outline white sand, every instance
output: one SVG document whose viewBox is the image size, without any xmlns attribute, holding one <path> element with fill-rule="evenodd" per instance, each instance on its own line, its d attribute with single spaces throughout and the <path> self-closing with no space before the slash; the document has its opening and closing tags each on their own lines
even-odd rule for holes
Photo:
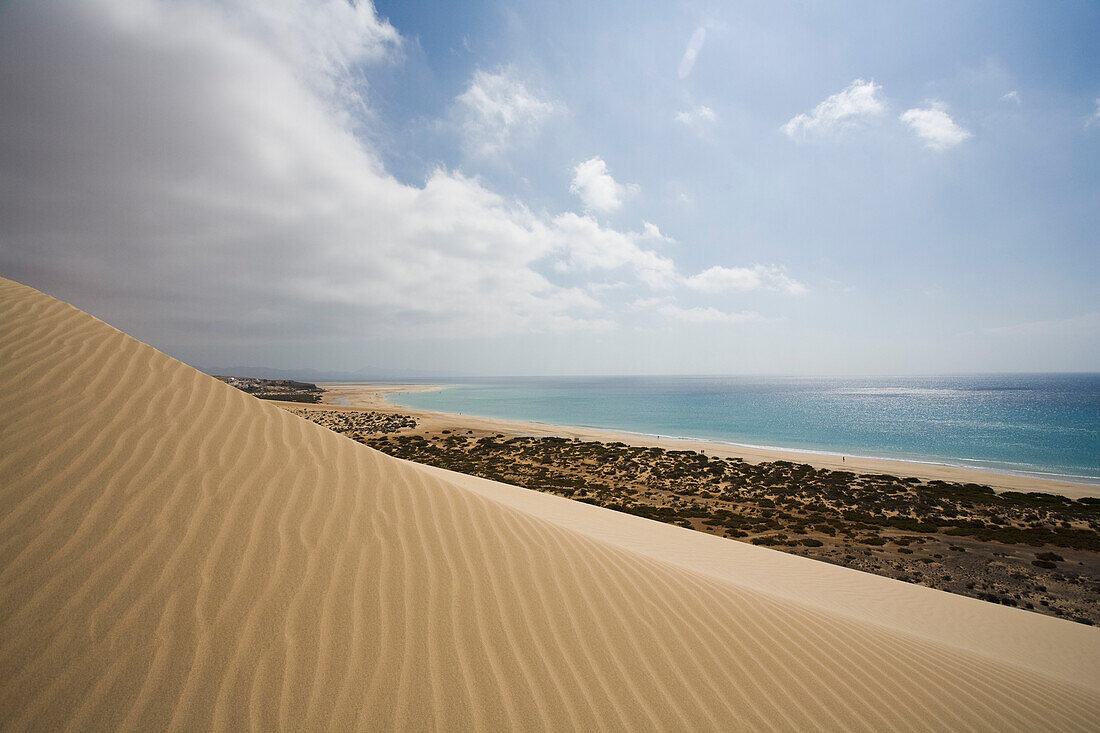
<svg viewBox="0 0 1100 733">
<path fill-rule="evenodd" d="M 0 282 L 0 730 L 483 729 L 783 729 L 1096 730 L 1100 725 L 1100 630 L 909 585 L 544 495 L 392 459 L 209 378 L 65 304 L 23 286 Z"/>
</svg>

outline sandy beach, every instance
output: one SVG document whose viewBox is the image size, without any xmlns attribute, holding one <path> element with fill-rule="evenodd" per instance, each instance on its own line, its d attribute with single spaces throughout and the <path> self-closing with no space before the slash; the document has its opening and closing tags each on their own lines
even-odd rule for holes
<svg viewBox="0 0 1100 733">
<path fill-rule="evenodd" d="M 515 435 L 554 436 L 680 450 L 697 450 L 712 456 L 740 458 L 753 463 L 782 460 L 806 464 L 819 468 L 866 473 L 878 473 L 963 483 L 972 482 L 1003 491 L 1038 491 L 1076 498 L 1100 496 L 1100 486 L 929 463 L 851 456 L 824 454 L 652 436 L 635 433 L 507 420 L 421 410 L 401 405 L 398 393 L 436 390 L 444 387 L 437 385 L 380 383 L 376 384 L 325 383 L 324 403 L 411 415 L 423 421 L 427 429 L 475 429 Z"/>
<path fill-rule="evenodd" d="M 74 308 L 23 285 L 4 280 L 0 282 L 0 477 L 0 728 L 7 730 L 380 730 L 715 730 L 1095 730 L 1100 724 L 1100 629 L 874 576 L 506 485 L 396 460 L 219 382 Z"/>
</svg>

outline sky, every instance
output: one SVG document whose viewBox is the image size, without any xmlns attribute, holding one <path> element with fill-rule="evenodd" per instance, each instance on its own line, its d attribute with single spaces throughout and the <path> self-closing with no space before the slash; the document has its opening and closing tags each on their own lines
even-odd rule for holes
<svg viewBox="0 0 1100 733">
<path fill-rule="evenodd" d="M 0 274 L 46 291 L 191 364 L 441 375 L 680 374 L 908 374 L 1100 370 L 1100 4 L 985 2 L 604 2 L 600 3 L 241 0 L 10 0 L 0 3 Z"/>
</svg>

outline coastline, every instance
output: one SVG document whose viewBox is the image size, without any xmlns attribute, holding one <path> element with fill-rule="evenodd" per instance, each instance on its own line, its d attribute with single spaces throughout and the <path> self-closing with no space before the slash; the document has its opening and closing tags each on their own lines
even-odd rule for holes
<svg viewBox="0 0 1100 733">
<path fill-rule="evenodd" d="M 1100 497 L 1100 485 L 1091 484 L 936 463 L 900 459 L 867 457 L 790 449 L 762 447 L 621 431 L 482 417 L 412 408 L 390 400 L 393 393 L 434 391 L 445 388 L 445 385 L 388 383 L 318 383 L 325 391 L 321 404 L 411 415 L 424 422 L 426 429 L 471 429 L 517 435 L 574 438 L 587 441 L 618 442 L 633 446 L 700 451 L 710 456 L 725 458 L 739 458 L 750 463 L 786 461 L 832 470 L 916 477 L 926 481 L 935 480 L 986 485 L 998 491 L 1039 492 L 1057 494 L 1071 498 Z"/>
</svg>

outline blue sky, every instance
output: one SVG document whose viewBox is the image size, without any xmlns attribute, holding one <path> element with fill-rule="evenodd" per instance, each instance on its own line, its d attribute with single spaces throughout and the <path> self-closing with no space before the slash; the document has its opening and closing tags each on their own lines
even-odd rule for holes
<svg viewBox="0 0 1100 733">
<path fill-rule="evenodd" d="M 1100 6 L 1084 3 L 377 3 L 117 2 L 10 4 L 0 13 L 0 94 L 19 103 L 0 109 L 0 192 L 8 224 L 0 224 L 0 271 L 66 298 L 191 363 L 353 369 L 364 365 L 455 374 L 760 373 L 805 374 L 1100 370 L 1100 43 Z"/>
</svg>

